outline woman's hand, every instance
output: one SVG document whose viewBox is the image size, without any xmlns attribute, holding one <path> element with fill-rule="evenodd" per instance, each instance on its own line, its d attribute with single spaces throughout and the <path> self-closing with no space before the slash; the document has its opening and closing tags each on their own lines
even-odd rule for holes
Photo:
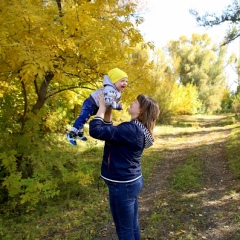
<svg viewBox="0 0 240 240">
<path fill-rule="evenodd" d="M 106 106 L 104 100 L 104 95 L 103 91 L 101 91 L 98 96 L 97 98 L 99 103 L 99 107 L 105 107 L 106 109 Z"/>
<path fill-rule="evenodd" d="M 104 101 L 104 96 L 103 91 L 101 91 L 98 96 L 97 99 L 99 103 L 99 108 L 97 113 L 96 114 L 97 117 L 100 117 L 104 119 L 105 113 L 107 109 L 107 108 Z"/>
</svg>

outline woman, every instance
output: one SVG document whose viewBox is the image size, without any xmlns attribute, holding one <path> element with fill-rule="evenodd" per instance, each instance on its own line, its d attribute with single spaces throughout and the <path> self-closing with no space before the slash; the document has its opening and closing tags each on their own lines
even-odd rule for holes
<svg viewBox="0 0 240 240">
<path fill-rule="evenodd" d="M 140 230 L 138 220 L 138 197 L 143 185 L 143 180 L 140 162 L 143 150 L 151 146 L 154 142 L 153 135 L 153 129 L 159 114 L 159 108 L 156 102 L 152 99 L 144 95 L 139 95 L 136 100 L 131 105 L 128 111 L 131 117 L 131 121 L 127 122 L 124 122 L 117 126 L 113 126 L 111 120 L 111 110 L 106 111 L 107 109 L 104 102 L 102 93 L 99 97 L 99 109 L 94 119 L 89 122 L 89 134 L 94 138 L 105 141 L 104 151 L 101 170 L 101 176 L 105 181 L 109 190 L 109 199 L 110 207 L 119 240 L 140 240 Z"/>
</svg>

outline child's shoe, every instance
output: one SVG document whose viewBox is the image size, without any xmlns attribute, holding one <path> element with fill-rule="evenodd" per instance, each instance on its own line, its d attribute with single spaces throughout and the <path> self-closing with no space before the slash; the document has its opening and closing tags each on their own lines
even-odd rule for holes
<svg viewBox="0 0 240 240">
<path fill-rule="evenodd" d="M 71 131 L 67 133 L 66 136 L 67 139 L 69 143 L 75 146 L 77 145 L 76 138 L 77 138 L 77 134 L 74 132 Z"/>
<path fill-rule="evenodd" d="M 81 133 L 80 130 L 77 135 L 77 139 L 84 141 L 87 141 L 87 139 L 84 135 L 82 131 Z"/>
</svg>

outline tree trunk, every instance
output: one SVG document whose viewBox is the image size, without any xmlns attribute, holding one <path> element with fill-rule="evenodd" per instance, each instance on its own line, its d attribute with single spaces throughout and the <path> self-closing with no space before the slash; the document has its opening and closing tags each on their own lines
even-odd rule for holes
<svg viewBox="0 0 240 240">
<path fill-rule="evenodd" d="M 40 89 L 38 93 L 38 98 L 36 104 L 33 106 L 32 111 L 32 112 L 36 112 L 36 111 L 41 109 L 45 102 L 46 98 L 47 91 L 49 84 L 53 78 L 54 76 L 54 74 L 53 73 L 49 73 L 45 76 L 45 80 L 42 83 Z"/>
</svg>

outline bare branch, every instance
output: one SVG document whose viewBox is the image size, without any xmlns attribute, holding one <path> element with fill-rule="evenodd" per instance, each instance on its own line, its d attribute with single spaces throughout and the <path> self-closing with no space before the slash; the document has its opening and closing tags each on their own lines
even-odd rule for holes
<svg viewBox="0 0 240 240">
<path fill-rule="evenodd" d="M 21 123 L 21 127 L 23 131 L 23 129 L 25 124 L 25 119 L 27 111 L 28 100 L 27 99 L 27 94 L 25 85 L 24 81 L 21 81 L 22 89 L 23 96 L 24 100 L 24 110 L 23 114 L 20 119 Z"/>
<path fill-rule="evenodd" d="M 59 17 L 63 17 L 64 13 L 63 15 L 62 9 L 61 0 L 56 0 L 56 1 L 58 8 L 59 13 Z"/>
<path fill-rule="evenodd" d="M 211 27 L 219 25 L 223 25 L 221 24 L 226 23 L 228 24 L 228 29 L 223 43 L 222 46 L 226 45 L 231 42 L 233 41 L 240 36 L 240 31 L 235 29 L 239 29 L 238 24 L 239 26 L 240 18 L 240 7 L 237 0 L 234 0 L 232 4 L 233 5 L 228 5 L 226 9 L 221 12 L 223 13 L 219 16 L 214 13 L 206 13 L 203 15 L 201 17 L 197 10 L 191 9 L 188 11 L 194 16 L 195 16 L 197 22 L 199 26 L 207 27 Z"/>
<path fill-rule="evenodd" d="M 53 93 L 49 94 L 46 98 L 47 99 L 57 94 L 67 90 L 78 89 L 80 88 L 83 89 L 93 90 L 91 91 L 95 90 L 95 89 L 87 87 L 72 86 L 70 87 L 64 88 L 56 91 Z"/>
</svg>

